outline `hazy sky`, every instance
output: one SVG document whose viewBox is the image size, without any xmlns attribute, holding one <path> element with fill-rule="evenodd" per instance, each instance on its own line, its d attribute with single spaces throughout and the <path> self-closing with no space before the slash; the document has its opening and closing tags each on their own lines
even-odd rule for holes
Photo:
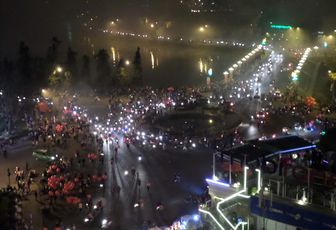
<svg viewBox="0 0 336 230">
<path fill-rule="evenodd" d="M 97 15 L 102 19 L 117 17 L 121 17 L 125 18 L 130 22 L 137 20 L 137 16 L 144 16 L 159 17 L 165 19 L 177 19 L 186 22 L 200 21 L 205 19 L 198 15 L 186 17 L 186 11 L 176 10 L 179 0 L 0 0 L 0 56 L 15 53 L 19 41 L 26 41 L 32 48 L 32 50 L 42 49 L 46 50 L 48 44 L 51 37 L 55 35 L 61 38 L 66 38 L 69 30 L 69 25 L 72 30 L 78 29 L 80 21 L 75 17 L 82 12 L 89 9 L 89 15 Z M 250 19 L 254 20 L 258 18 L 258 14 L 262 11 L 269 17 L 276 21 L 292 24 L 301 24 L 308 27 L 322 28 L 327 26 L 331 28 L 335 22 L 334 10 L 336 6 L 336 0 L 227 0 L 234 9 L 234 14 L 227 14 L 207 17 L 211 20 L 213 19 L 224 28 L 226 27 L 225 22 L 229 24 L 236 21 L 248 24 Z"/>
</svg>

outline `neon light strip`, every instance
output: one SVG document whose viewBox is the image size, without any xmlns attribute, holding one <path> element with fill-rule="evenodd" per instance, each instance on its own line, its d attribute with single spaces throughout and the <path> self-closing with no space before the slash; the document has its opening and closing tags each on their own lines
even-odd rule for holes
<svg viewBox="0 0 336 230">
<path fill-rule="evenodd" d="M 247 222 L 242 222 L 238 223 L 239 224 L 235 227 L 238 227 L 236 229 L 240 226 L 238 225 L 242 225 L 242 230 L 244 230 L 244 225 L 247 225 L 249 223 Z"/>
<path fill-rule="evenodd" d="M 240 194 L 237 196 L 248 199 L 249 198 L 252 196 L 241 194 Z"/>
<path fill-rule="evenodd" d="M 218 203 L 217 204 L 216 208 L 218 212 L 223 218 L 230 226 L 231 228 L 236 229 L 236 228 L 228 219 L 225 215 L 221 212 L 220 207 L 223 203 L 232 199 L 236 197 L 241 193 L 246 192 L 243 190 L 240 191 L 224 199 Z"/>
<path fill-rule="evenodd" d="M 224 228 L 216 219 L 210 212 L 199 208 L 199 212 L 200 212 L 204 213 L 210 216 L 219 227 L 220 229 L 225 230 Z"/>
<path fill-rule="evenodd" d="M 229 184 L 218 181 L 211 179 L 206 179 L 206 182 L 215 184 L 220 186 L 229 187 L 231 186 Z"/>
<path fill-rule="evenodd" d="M 242 222 L 235 226 L 231 223 L 227 217 L 221 212 L 220 207 L 223 203 L 232 199 L 236 197 L 242 195 L 240 194 L 246 192 L 247 180 L 247 172 L 248 168 L 246 165 L 244 168 L 244 189 L 235 193 L 224 199 L 220 199 L 222 200 L 218 203 L 217 204 L 216 209 L 218 212 L 223 218 L 230 226 L 232 228 L 235 230 L 239 227 L 240 224 L 244 224 L 247 222 Z"/>
<path fill-rule="evenodd" d="M 296 148 L 291 149 L 287 150 L 280 151 L 275 153 L 275 154 L 279 154 L 298 151 L 309 149 L 316 148 L 316 145 L 311 145 L 309 146 L 308 146 Z"/>
<path fill-rule="evenodd" d="M 257 187 L 258 185 L 257 192 L 258 193 L 259 193 L 261 189 L 261 170 L 259 169 L 255 169 L 256 172 L 257 170 L 258 176 L 258 182 Z"/>
</svg>

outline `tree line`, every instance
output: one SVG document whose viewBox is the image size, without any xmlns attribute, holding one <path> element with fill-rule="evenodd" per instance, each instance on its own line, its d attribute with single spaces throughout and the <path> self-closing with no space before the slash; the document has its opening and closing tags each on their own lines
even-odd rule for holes
<svg viewBox="0 0 336 230">
<path fill-rule="evenodd" d="M 49 87 L 64 89 L 75 89 L 83 84 L 88 85 L 95 89 L 100 90 L 107 91 L 113 87 L 128 86 L 141 83 L 142 79 L 142 67 L 140 49 L 139 47 L 136 49 L 133 62 L 127 66 L 125 61 L 122 57 L 116 64 L 112 63 L 110 56 L 106 49 L 100 49 L 93 57 L 85 54 L 81 56 L 74 50 L 70 47 L 67 48 L 65 57 L 61 56 L 62 43 L 57 37 L 53 37 L 49 46 L 45 57 L 41 57 L 33 56 L 29 47 L 25 42 L 20 42 L 16 59 L 3 58 L 0 62 L 0 89 L 4 94 L 11 95 L 22 95 L 29 96 L 39 92 L 42 88 Z"/>
</svg>

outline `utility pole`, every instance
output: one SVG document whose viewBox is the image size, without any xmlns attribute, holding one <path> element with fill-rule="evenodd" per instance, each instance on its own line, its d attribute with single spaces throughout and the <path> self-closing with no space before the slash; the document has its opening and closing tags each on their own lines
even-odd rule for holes
<svg viewBox="0 0 336 230">
<path fill-rule="evenodd" d="M 10 185 L 10 179 L 11 173 L 9 167 L 7 170 L 8 182 L 9 187 Z"/>
</svg>

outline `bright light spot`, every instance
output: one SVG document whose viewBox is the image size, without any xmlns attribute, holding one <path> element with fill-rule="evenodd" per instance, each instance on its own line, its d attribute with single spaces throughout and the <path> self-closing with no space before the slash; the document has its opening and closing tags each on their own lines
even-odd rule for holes
<svg viewBox="0 0 336 230">
<path fill-rule="evenodd" d="M 199 222 L 200 216 L 198 214 L 194 214 L 196 215 L 193 215 L 193 220 L 197 222 L 198 220 Z"/>
<path fill-rule="evenodd" d="M 208 76 L 212 77 L 211 76 L 213 75 L 213 71 L 211 67 L 208 71 Z"/>
<path fill-rule="evenodd" d="M 56 70 L 59 74 L 60 73 L 63 71 L 63 68 L 59 66 L 57 68 L 56 66 Z"/>
<path fill-rule="evenodd" d="M 220 179 L 215 175 L 214 174 L 212 178 L 214 181 L 218 181 Z"/>
<path fill-rule="evenodd" d="M 239 188 L 240 186 L 240 182 L 237 182 L 233 184 L 234 189 L 235 188 Z"/>
<path fill-rule="evenodd" d="M 102 225 L 106 225 L 107 224 L 107 220 L 105 219 L 102 220 Z"/>
</svg>

